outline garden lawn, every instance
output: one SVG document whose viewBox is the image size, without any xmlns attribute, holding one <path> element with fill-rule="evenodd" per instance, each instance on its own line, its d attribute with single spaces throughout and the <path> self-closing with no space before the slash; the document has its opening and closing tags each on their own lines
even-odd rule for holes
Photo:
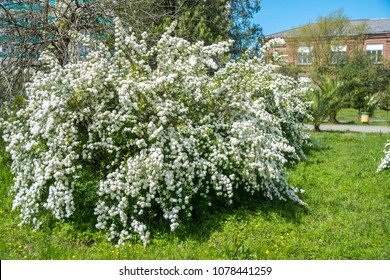
<svg viewBox="0 0 390 280">
<path fill-rule="evenodd" d="M 339 111 L 337 115 L 337 120 L 341 123 L 352 125 L 356 124 L 357 125 L 362 125 L 359 114 L 358 110 L 351 108 L 344 108 Z M 390 119 L 390 114 L 387 112 L 383 110 L 376 109 L 373 114 L 369 119 L 369 125 L 381 126 L 385 125 L 389 125 Z"/>
<path fill-rule="evenodd" d="M 157 231 L 152 232 L 152 241 L 146 248 L 138 243 L 128 243 L 118 248 L 106 241 L 103 234 L 93 229 L 86 229 L 72 223 L 59 224 L 53 223 L 36 232 L 27 227 L 18 228 L 18 213 L 11 210 L 12 198 L 7 194 L 12 181 L 9 171 L 9 159 L 1 146 L 0 159 L 0 259 L 298 259 L 390 259 L 390 172 L 374 173 L 384 155 L 382 151 L 386 141 L 390 136 L 385 134 L 337 133 L 312 133 L 313 147 L 308 154 L 308 159 L 290 170 L 288 179 L 291 184 L 306 190 L 302 197 L 307 204 L 308 208 L 301 207 L 293 203 L 273 202 L 263 200 L 249 201 L 243 206 L 227 209 L 217 209 L 212 213 L 195 217 L 193 221 L 180 227 L 173 233 L 162 227 Z"/>
</svg>

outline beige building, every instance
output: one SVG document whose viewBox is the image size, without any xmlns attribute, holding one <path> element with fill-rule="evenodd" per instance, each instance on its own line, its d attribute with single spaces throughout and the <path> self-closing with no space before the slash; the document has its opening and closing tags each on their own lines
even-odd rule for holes
<svg viewBox="0 0 390 280">
<path fill-rule="evenodd" d="M 330 46 L 332 54 L 331 62 L 335 62 L 339 58 L 345 56 L 352 51 L 356 44 L 360 44 L 357 46 L 373 58 L 374 63 L 381 63 L 385 60 L 390 60 L 390 18 L 385 19 L 352 20 L 351 25 L 356 26 L 365 24 L 367 33 L 358 38 L 364 38 L 357 43 L 357 35 L 353 34 L 348 34 L 349 39 L 346 43 Z M 265 39 L 267 41 L 273 38 L 285 38 L 286 44 L 282 46 L 277 46 L 276 50 L 281 52 L 287 55 L 286 62 L 292 65 L 309 65 L 313 63 L 313 50 L 316 46 L 311 45 L 309 46 L 304 44 L 292 47 L 292 46 L 289 42 L 299 28 L 288 30 L 268 35 Z"/>
</svg>

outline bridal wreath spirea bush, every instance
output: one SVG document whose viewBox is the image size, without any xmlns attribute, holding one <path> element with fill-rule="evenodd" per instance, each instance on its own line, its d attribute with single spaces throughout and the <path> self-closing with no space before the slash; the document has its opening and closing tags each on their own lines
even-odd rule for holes
<svg viewBox="0 0 390 280">
<path fill-rule="evenodd" d="M 285 165 L 302 157 L 302 146 L 308 138 L 303 123 L 308 116 L 308 106 L 302 100 L 305 89 L 291 79 L 275 72 L 275 66 L 266 63 L 260 58 L 232 61 L 223 66 L 218 65 L 229 50 L 230 41 L 204 47 L 202 42 L 192 44 L 183 39 L 172 36 L 175 27 L 169 28 L 155 46 L 147 47 L 145 34 L 140 38 L 128 33 L 117 23 L 116 28 L 115 53 L 111 52 L 102 44 L 82 61 L 61 67 L 51 55 L 45 54 L 41 59 L 47 63 L 46 71 L 37 72 L 28 86 L 26 106 L 4 125 L 4 137 L 13 161 L 14 184 L 12 190 L 15 196 L 13 206 L 21 211 L 21 224 L 40 226 L 43 214 L 52 213 L 60 222 L 69 218 L 83 205 L 83 195 L 87 193 L 95 206 L 96 227 L 107 231 L 109 240 L 115 240 L 120 244 L 138 234 L 144 243 L 148 242 L 150 231 L 149 221 L 154 217 L 162 217 L 169 222 L 171 230 L 175 230 L 181 221 L 190 217 L 196 207 L 209 207 L 215 202 L 233 203 L 236 193 L 263 194 L 270 199 L 290 199 L 303 204 L 297 194 L 300 190 L 288 185 L 284 177 Z"/>
<path fill-rule="evenodd" d="M 390 169 L 390 140 L 386 143 L 384 151 L 385 155 L 377 169 L 377 172 L 380 172 L 384 170 Z"/>
</svg>

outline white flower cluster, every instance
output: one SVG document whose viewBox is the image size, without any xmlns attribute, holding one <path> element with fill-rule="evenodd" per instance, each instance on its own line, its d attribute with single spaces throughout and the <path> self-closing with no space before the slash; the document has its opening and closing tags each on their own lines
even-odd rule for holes
<svg viewBox="0 0 390 280">
<path fill-rule="evenodd" d="M 61 68 L 49 54 L 42 57 L 48 64 L 48 70 L 36 73 L 28 87 L 27 106 L 17 113 L 17 117 L 5 124 L 4 138 L 8 145 L 7 149 L 12 155 L 12 170 L 15 176 L 13 190 L 15 194 L 14 208 L 20 208 L 22 223 L 31 223 L 38 227 L 41 212 L 51 211 L 59 221 L 70 217 L 78 206 L 74 200 L 86 178 L 82 175 L 90 170 L 89 178 L 96 180 L 97 199 L 96 204 L 97 228 L 107 230 L 109 239 L 121 243 L 138 233 L 146 245 L 149 238 L 148 220 L 159 214 L 169 222 L 171 230 L 175 230 L 183 219 L 189 218 L 198 204 L 211 205 L 217 198 L 232 204 L 236 191 L 243 191 L 249 194 L 262 193 L 270 199 L 290 199 L 303 204 L 297 194 L 300 190 L 288 185 L 284 178 L 286 164 L 303 156 L 302 146 L 308 138 L 303 124 L 308 116 L 308 105 L 301 100 L 306 89 L 289 78 L 276 73 L 273 65 L 267 64 L 260 58 L 229 62 L 222 68 L 216 63 L 229 49 L 230 41 L 204 47 L 202 42 L 191 44 L 187 41 L 170 35 L 174 26 L 168 30 L 154 47 L 148 48 L 146 42 L 125 31 L 120 24 L 116 24 L 115 53 L 111 52 L 102 44 L 84 60 Z"/>
<path fill-rule="evenodd" d="M 390 169 L 390 140 L 386 143 L 384 151 L 385 155 L 377 169 L 377 172 L 380 172 L 387 169 Z"/>
<path fill-rule="evenodd" d="M 261 52 L 263 55 L 262 57 L 264 62 L 268 57 L 268 63 L 272 62 L 274 63 L 281 62 L 288 57 L 286 56 L 288 55 L 283 54 L 278 51 L 277 52 L 277 47 L 284 46 L 285 44 L 285 40 L 281 38 L 274 38 L 265 43 L 261 48 Z"/>
</svg>

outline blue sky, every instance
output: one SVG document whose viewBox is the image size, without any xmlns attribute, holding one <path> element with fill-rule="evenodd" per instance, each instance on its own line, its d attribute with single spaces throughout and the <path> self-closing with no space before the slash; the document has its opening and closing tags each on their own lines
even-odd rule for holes
<svg viewBox="0 0 390 280">
<path fill-rule="evenodd" d="M 293 28 L 306 24 L 310 22 L 315 22 L 318 16 L 326 16 L 331 12 L 341 8 L 344 10 L 345 15 L 352 19 L 390 18 L 390 0 L 262 0 L 260 12 L 254 16 L 254 22 L 259 24 L 263 29 L 263 34 L 266 35 Z"/>
</svg>

